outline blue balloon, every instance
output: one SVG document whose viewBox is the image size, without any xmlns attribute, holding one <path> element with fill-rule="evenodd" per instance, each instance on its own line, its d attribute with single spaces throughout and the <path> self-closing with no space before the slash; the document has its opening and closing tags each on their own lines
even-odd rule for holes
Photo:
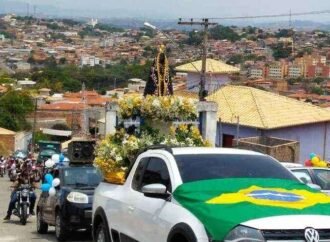
<svg viewBox="0 0 330 242">
<path fill-rule="evenodd" d="M 48 192 L 52 186 L 50 184 L 46 183 L 44 184 L 42 184 L 41 187 L 40 187 L 43 192 Z"/>
<path fill-rule="evenodd" d="M 317 155 L 314 153 L 310 153 L 310 160 L 312 160 L 312 158 L 313 158 Z"/>
<path fill-rule="evenodd" d="M 48 174 L 45 175 L 45 180 L 48 184 L 52 185 L 53 179 L 54 179 L 52 175 L 48 173 Z"/>
<path fill-rule="evenodd" d="M 64 161 L 65 158 L 62 152 L 59 157 L 59 161 L 60 163 Z"/>
</svg>

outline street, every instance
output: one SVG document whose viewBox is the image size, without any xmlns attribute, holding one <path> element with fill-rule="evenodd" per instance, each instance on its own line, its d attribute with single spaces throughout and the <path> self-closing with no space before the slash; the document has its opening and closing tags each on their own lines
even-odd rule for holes
<svg viewBox="0 0 330 242">
<path fill-rule="evenodd" d="M 0 178 L 0 233 L 0 242 L 30 242 L 35 241 L 50 242 L 57 241 L 55 237 L 54 227 L 50 227 L 48 234 L 44 235 L 38 234 L 36 230 L 36 217 L 34 216 L 29 218 L 26 226 L 22 226 L 19 222 L 18 218 L 13 215 L 10 222 L 1 220 L 5 217 L 8 205 L 11 192 L 9 188 L 11 184 L 6 175 L 4 178 Z M 70 234 L 70 238 L 66 241 L 71 242 L 80 242 L 82 241 L 87 242 L 91 242 L 91 236 L 85 232 L 75 232 Z"/>
</svg>

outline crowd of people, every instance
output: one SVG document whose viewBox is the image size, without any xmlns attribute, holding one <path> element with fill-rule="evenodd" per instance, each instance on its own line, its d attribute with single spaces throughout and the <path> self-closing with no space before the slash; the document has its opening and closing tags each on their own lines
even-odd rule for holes
<svg viewBox="0 0 330 242">
<path fill-rule="evenodd" d="M 13 183 L 11 186 L 12 190 L 10 198 L 8 207 L 7 214 L 3 220 L 10 220 L 12 214 L 16 203 L 18 199 L 16 191 L 23 185 L 30 185 L 32 189 L 30 193 L 30 206 L 29 210 L 31 215 L 35 215 L 34 209 L 36 200 L 36 195 L 34 190 L 40 187 L 39 183 L 42 179 L 45 169 L 43 164 L 37 164 L 36 160 L 34 160 L 31 155 L 25 158 L 16 158 L 12 156 L 6 158 L 1 156 L 0 157 L 0 165 L 4 165 L 1 167 L 5 167 L 5 172 Z"/>
</svg>

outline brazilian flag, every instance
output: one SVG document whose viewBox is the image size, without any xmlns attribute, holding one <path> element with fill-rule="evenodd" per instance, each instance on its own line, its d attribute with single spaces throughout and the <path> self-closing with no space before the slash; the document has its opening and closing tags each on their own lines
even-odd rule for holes
<svg viewBox="0 0 330 242">
<path fill-rule="evenodd" d="M 185 183 L 178 187 L 174 192 L 173 196 L 180 204 L 194 214 L 204 225 L 207 230 L 215 240 L 223 240 L 230 231 L 238 225 L 253 219 L 263 218 L 272 216 L 289 215 L 330 215 L 330 196 L 324 194 L 296 181 L 277 179 L 235 178 L 231 179 L 223 179 L 207 180 Z"/>
</svg>

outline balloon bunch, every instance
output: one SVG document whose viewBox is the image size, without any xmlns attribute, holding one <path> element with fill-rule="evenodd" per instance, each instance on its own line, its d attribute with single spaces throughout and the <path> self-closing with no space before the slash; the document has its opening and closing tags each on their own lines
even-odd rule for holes
<svg viewBox="0 0 330 242">
<path fill-rule="evenodd" d="M 48 174 L 45 175 L 45 182 L 47 183 L 43 183 L 40 188 L 43 192 L 48 192 L 51 197 L 55 196 L 56 195 L 56 191 L 55 187 L 59 186 L 60 184 L 60 180 L 61 179 L 57 178 L 54 179 L 52 175 L 48 173 Z"/>
<path fill-rule="evenodd" d="M 311 153 L 310 155 L 310 159 L 305 161 L 305 166 L 314 167 L 330 167 L 330 163 L 329 163 L 326 161 L 321 160 L 320 157 L 315 154 L 316 153 Z"/>
</svg>

